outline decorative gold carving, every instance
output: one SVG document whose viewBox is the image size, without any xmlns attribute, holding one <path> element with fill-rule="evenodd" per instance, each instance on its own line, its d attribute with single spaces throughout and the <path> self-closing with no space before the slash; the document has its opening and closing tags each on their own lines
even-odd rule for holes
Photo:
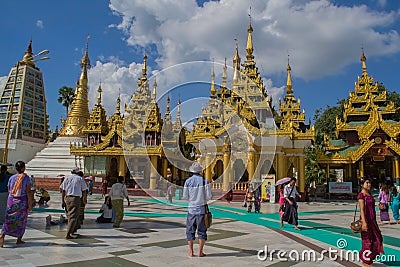
<svg viewBox="0 0 400 267">
<path fill-rule="evenodd" d="M 400 155 L 400 146 L 394 139 L 390 139 L 385 141 L 385 145 L 390 148 L 398 155 Z"/>
<path fill-rule="evenodd" d="M 354 163 L 358 161 L 375 143 L 373 139 L 371 140 L 369 140 L 363 143 L 357 150 L 349 152 L 348 155 L 348 156 L 352 161 Z"/>
</svg>

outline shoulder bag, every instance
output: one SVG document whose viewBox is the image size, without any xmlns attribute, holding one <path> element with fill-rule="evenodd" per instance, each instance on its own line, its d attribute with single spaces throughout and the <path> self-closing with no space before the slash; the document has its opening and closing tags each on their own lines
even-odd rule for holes
<svg viewBox="0 0 400 267">
<path fill-rule="evenodd" d="M 350 225 L 351 230 L 355 233 L 359 233 L 363 230 L 361 230 L 362 226 L 362 222 L 361 219 L 356 220 L 356 215 L 358 202 L 357 201 L 354 213 L 353 221 Z"/>
<path fill-rule="evenodd" d="M 206 228 L 209 228 L 211 226 L 212 222 L 212 214 L 209 209 L 207 202 L 206 195 L 206 188 L 205 179 L 203 179 L 203 184 L 204 200 L 205 212 L 204 219 Z"/>
</svg>

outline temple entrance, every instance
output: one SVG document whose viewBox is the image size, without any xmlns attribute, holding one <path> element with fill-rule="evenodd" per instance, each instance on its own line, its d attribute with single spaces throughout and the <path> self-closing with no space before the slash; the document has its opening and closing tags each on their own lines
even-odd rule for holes
<svg viewBox="0 0 400 267">
<path fill-rule="evenodd" d="M 109 186 L 117 182 L 118 172 L 118 159 L 115 157 L 113 157 L 110 159 L 108 173 Z"/>
<path fill-rule="evenodd" d="M 372 179 L 372 186 L 377 189 L 379 188 L 379 184 L 383 184 L 387 183 L 388 176 L 392 182 L 393 178 L 393 174 L 392 172 L 393 170 L 391 158 L 387 157 L 386 156 L 384 160 L 379 160 L 380 158 L 377 160 L 372 157 L 370 158 L 366 158 L 364 161 L 364 175 Z"/>
<path fill-rule="evenodd" d="M 222 160 L 218 160 L 215 165 L 213 169 L 213 181 L 223 182 L 222 181 L 222 176 L 224 171 L 223 164 Z"/>
<path fill-rule="evenodd" d="M 233 168 L 233 172 L 234 182 L 248 182 L 249 178 L 248 172 L 246 167 L 241 159 L 237 159 L 234 164 Z"/>
</svg>

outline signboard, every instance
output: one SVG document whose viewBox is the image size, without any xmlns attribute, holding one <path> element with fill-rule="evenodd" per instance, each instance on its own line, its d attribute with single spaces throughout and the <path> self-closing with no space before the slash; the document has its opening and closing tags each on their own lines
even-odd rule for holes
<svg viewBox="0 0 400 267">
<path fill-rule="evenodd" d="M 265 175 L 261 175 L 262 184 L 261 187 L 261 195 L 262 201 L 268 201 L 272 203 L 275 203 L 275 175 L 273 174 L 263 174 Z"/>
<path fill-rule="evenodd" d="M 329 186 L 328 191 L 330 193 L 352 193 L 352 182 L 329 182 Z"/>
</svg>

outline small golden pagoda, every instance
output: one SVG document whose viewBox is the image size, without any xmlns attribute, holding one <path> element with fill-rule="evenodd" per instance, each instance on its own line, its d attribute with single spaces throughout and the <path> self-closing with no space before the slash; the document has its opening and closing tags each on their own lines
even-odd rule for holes
<svg viewBox="0 0 400 267">
<path fill-rule="evenodd" d="M 400 122 L 392 120 L 396 110 L 393 102 L 387 100 L 387 92 L 385 88 L 381 86 L 367 73 L 366 58 L 363 50 L 361 57 L 362 69 L 362 75 L 358 79 L 344 106 L 343 121 L 336 117 L 336 139 L 332 139 L 325 135 L 324 139 L 324 143 L 326 151 L 319 151 L 317 159 L 319 164 L 325 168 L 328 175 L 333 168 L 343 174 L 343 180 L 351 182 L 357 186 L 357 178 L 368 176 L 372 178 L 376 186 L 387 177 L 395 178 L 400 176 L 399 164 L 400 144 L 399 146 L 398 136 L 400 132 Z"/>
<path fill-rule="evenodd" d="M 79 137 L 84 136 L 82 131 L 83 127 L 87 125 L 88 120 L 89 116 L 88 99 L 88 78 L 87 71 L 91 67 L 89 58 L 88 49 L 88 40 L 87 42 L 85 52 L 82 58 L 80 63 L 82 71 L 79 80 L 77 81 L 74 98 L 73 102 L 72 102 L 70 111 L 68 112 L 67 119 L 62 121 L 63 126 L 60 132 L 60 136 L 74 136 Z"/>
<path fill-rule="evenodd" d="M 274 168 L 276 169 L 277 177 L 281 178 L 286 176 L 298 178 L 297 183 L 300 192 L 304 192 L 305 188 L 305 159 L 304 148 L 311 145 L 311 141 L 315 139 L 315 127 L 305 123 L 305 111 L 300 108 L 300 99 L 296 99 L 294 95 L 291 74 L 291 67 L 288 60 L 287 69 L 287 74 L 286 93 L 283 102 L 279 100 L 279 108 L 280 116 L 276 116 L 275 121 L 277 125 L 277 129 L 272 134 L 277 136 L 276 156 L 274 162 Z"/>
</svg>

